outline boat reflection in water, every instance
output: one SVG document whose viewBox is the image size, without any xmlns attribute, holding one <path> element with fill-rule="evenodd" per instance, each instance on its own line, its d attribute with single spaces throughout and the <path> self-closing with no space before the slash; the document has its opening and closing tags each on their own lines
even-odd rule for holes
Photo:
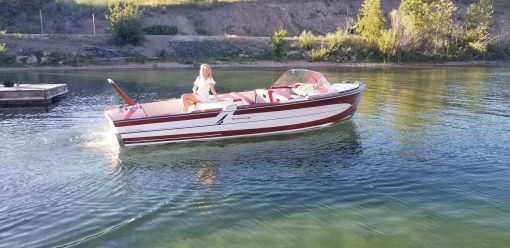
<svg viewBox="0 0 510 248">
<path fill-rule="evenodd" d="M 197 172 L 197 183 L 204 185 L 212 185 L 218 175 L 219 169 L 216 165 L 208 164 L 206 163 L 201 165 Z"/>
<path fill-rule="evenodd" d="M 196 181 L 204 185 L 211 185 L 218 176 L 219 170 L 224 166 L 233 166 L 238 167 L 263 165 L 268 164 L 275 166 L 288 166 L 286 165 L 309 167 L 321 165 L 332 165 L 349 166 L 348 161 L 362 153 L 362 148 L 360 138 L 355 123 L 350 120 L 335 124 L 327 129 L 320 129 L 304 133 L 281 134 L 269 137 L 256 137 L 207 142 L 199 142 L 142 147 L 135 149 L 120 149 L 118 156 L 115 160 L 121 161 L 122 169 L 129 171 L 145 170 L 149 168 L 153 170 L 194 171 Z"/>
</svg>

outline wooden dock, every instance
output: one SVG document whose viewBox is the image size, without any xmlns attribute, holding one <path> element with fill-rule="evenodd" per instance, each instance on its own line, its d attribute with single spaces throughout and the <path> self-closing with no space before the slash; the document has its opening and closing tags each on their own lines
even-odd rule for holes
<svg viewBox="0 0 510 248">
<path fill-rule="evenodd" d="M 65 96 L 68 91 L 67 84 L 20 84 L 12 87 L 5 87 L 4 85 L 0 85 L 0 106 L 4 107 L 17 106 L 32 106 L 47 105 L 51 103 L 56 101 Z"/>
</svg>

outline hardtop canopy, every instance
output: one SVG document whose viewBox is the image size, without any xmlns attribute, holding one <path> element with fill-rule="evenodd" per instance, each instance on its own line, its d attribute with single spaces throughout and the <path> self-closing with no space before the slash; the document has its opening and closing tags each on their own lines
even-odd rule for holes
<svg viewBox="0 0 510 248">
<path fill-rule="evenodd" d="M 291 69 L 283 74 L 270 88 L 276 88 L 284 86 L 290 87 L 294 87 L 296 84 L 301 85 L 311 85 L 316 86 L 331 85 L 324 77 L 321 73 L 309 70 L 301 69 Z"/>
</svg>

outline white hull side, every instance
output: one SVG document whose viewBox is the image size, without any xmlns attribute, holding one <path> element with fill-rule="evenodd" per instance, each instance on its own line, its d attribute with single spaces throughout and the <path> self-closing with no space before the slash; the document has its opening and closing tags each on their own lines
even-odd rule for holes
<svg viewBox="0 0 510 248">
<path fill-rule="evenodd" d="M 240 138 L 263 136 L 294 133 L 303 132 L 311 130 L 318 129 L 330 126 L 330 125 L 334 123 L 327 123 L 321 125 L 303 128 L 294 129 L 290 130 L 282 131 L 269 132 L 249 134 L 238 135 L 226 136 L 203 137 L 199 139 L 185 139 L 169 141 L 160 141 L 139 143 L 127 144 L 123 145 L 126 147 L 130 147 L 150 145 L 164 144 L 173 143 L 183 143 L 197 141 L 209 141 L 229 139 Z M 350 117 L 349 115 L 345 120 Z"/>
<path fill-rule="evenodd" d="M 311 122 L 337 115 L 349 109 L 352 105 L 345 103 L 324 106 L 271 112 L 257 113 L 238 115 L 233 115 L 233 111 L 225 111 L 220 113 L 217 117 L 200 119 L 161 123 L 140 125 L 133 127 L 126 128 L 122 127 L 117 128 L 121 139 L 129 139 L 136 138 L 139 144 L 168 143 L 191 140 L 206 140 L 226 138 L 217 132 L 230 131 L 249 130 L 269 128 L 293 125 Z M 167 138 L 171 136 L 187 135 L 192 134 L 190 137 L 176 138 Z M 242 136 L 259 135 L 270 132 L 264 132 L 260 134 L 240 135 L 233 135 L 238 137 Z M 278 131 L 273 133 L 291 132 L 294 130 L 286 130 L 284 131 Z M 126 146 L 136 145 L 134 143 L 126 142 Z M 223 121 L 220 125 L 218 123 L 222 117 Z"/>
</svg>

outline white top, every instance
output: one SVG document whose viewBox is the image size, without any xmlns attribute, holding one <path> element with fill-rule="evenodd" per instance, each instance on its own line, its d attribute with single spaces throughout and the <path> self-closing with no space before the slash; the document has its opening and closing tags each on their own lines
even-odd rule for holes
<svg viewBox="0 0 510 248">
<path fill-rule="evenodd" d="M 193 84 L 198 87 L 197 93 L 197 97 L 201 102 L 205 102 L 209 101 L 210 96 L 209 93 L 211 86 L 211 85 L 215 85 L 215 83 L 216 83 L 212 77 L 210 77 L 205 80 L 202 80 L 199 75 Z"/>
</svg>

